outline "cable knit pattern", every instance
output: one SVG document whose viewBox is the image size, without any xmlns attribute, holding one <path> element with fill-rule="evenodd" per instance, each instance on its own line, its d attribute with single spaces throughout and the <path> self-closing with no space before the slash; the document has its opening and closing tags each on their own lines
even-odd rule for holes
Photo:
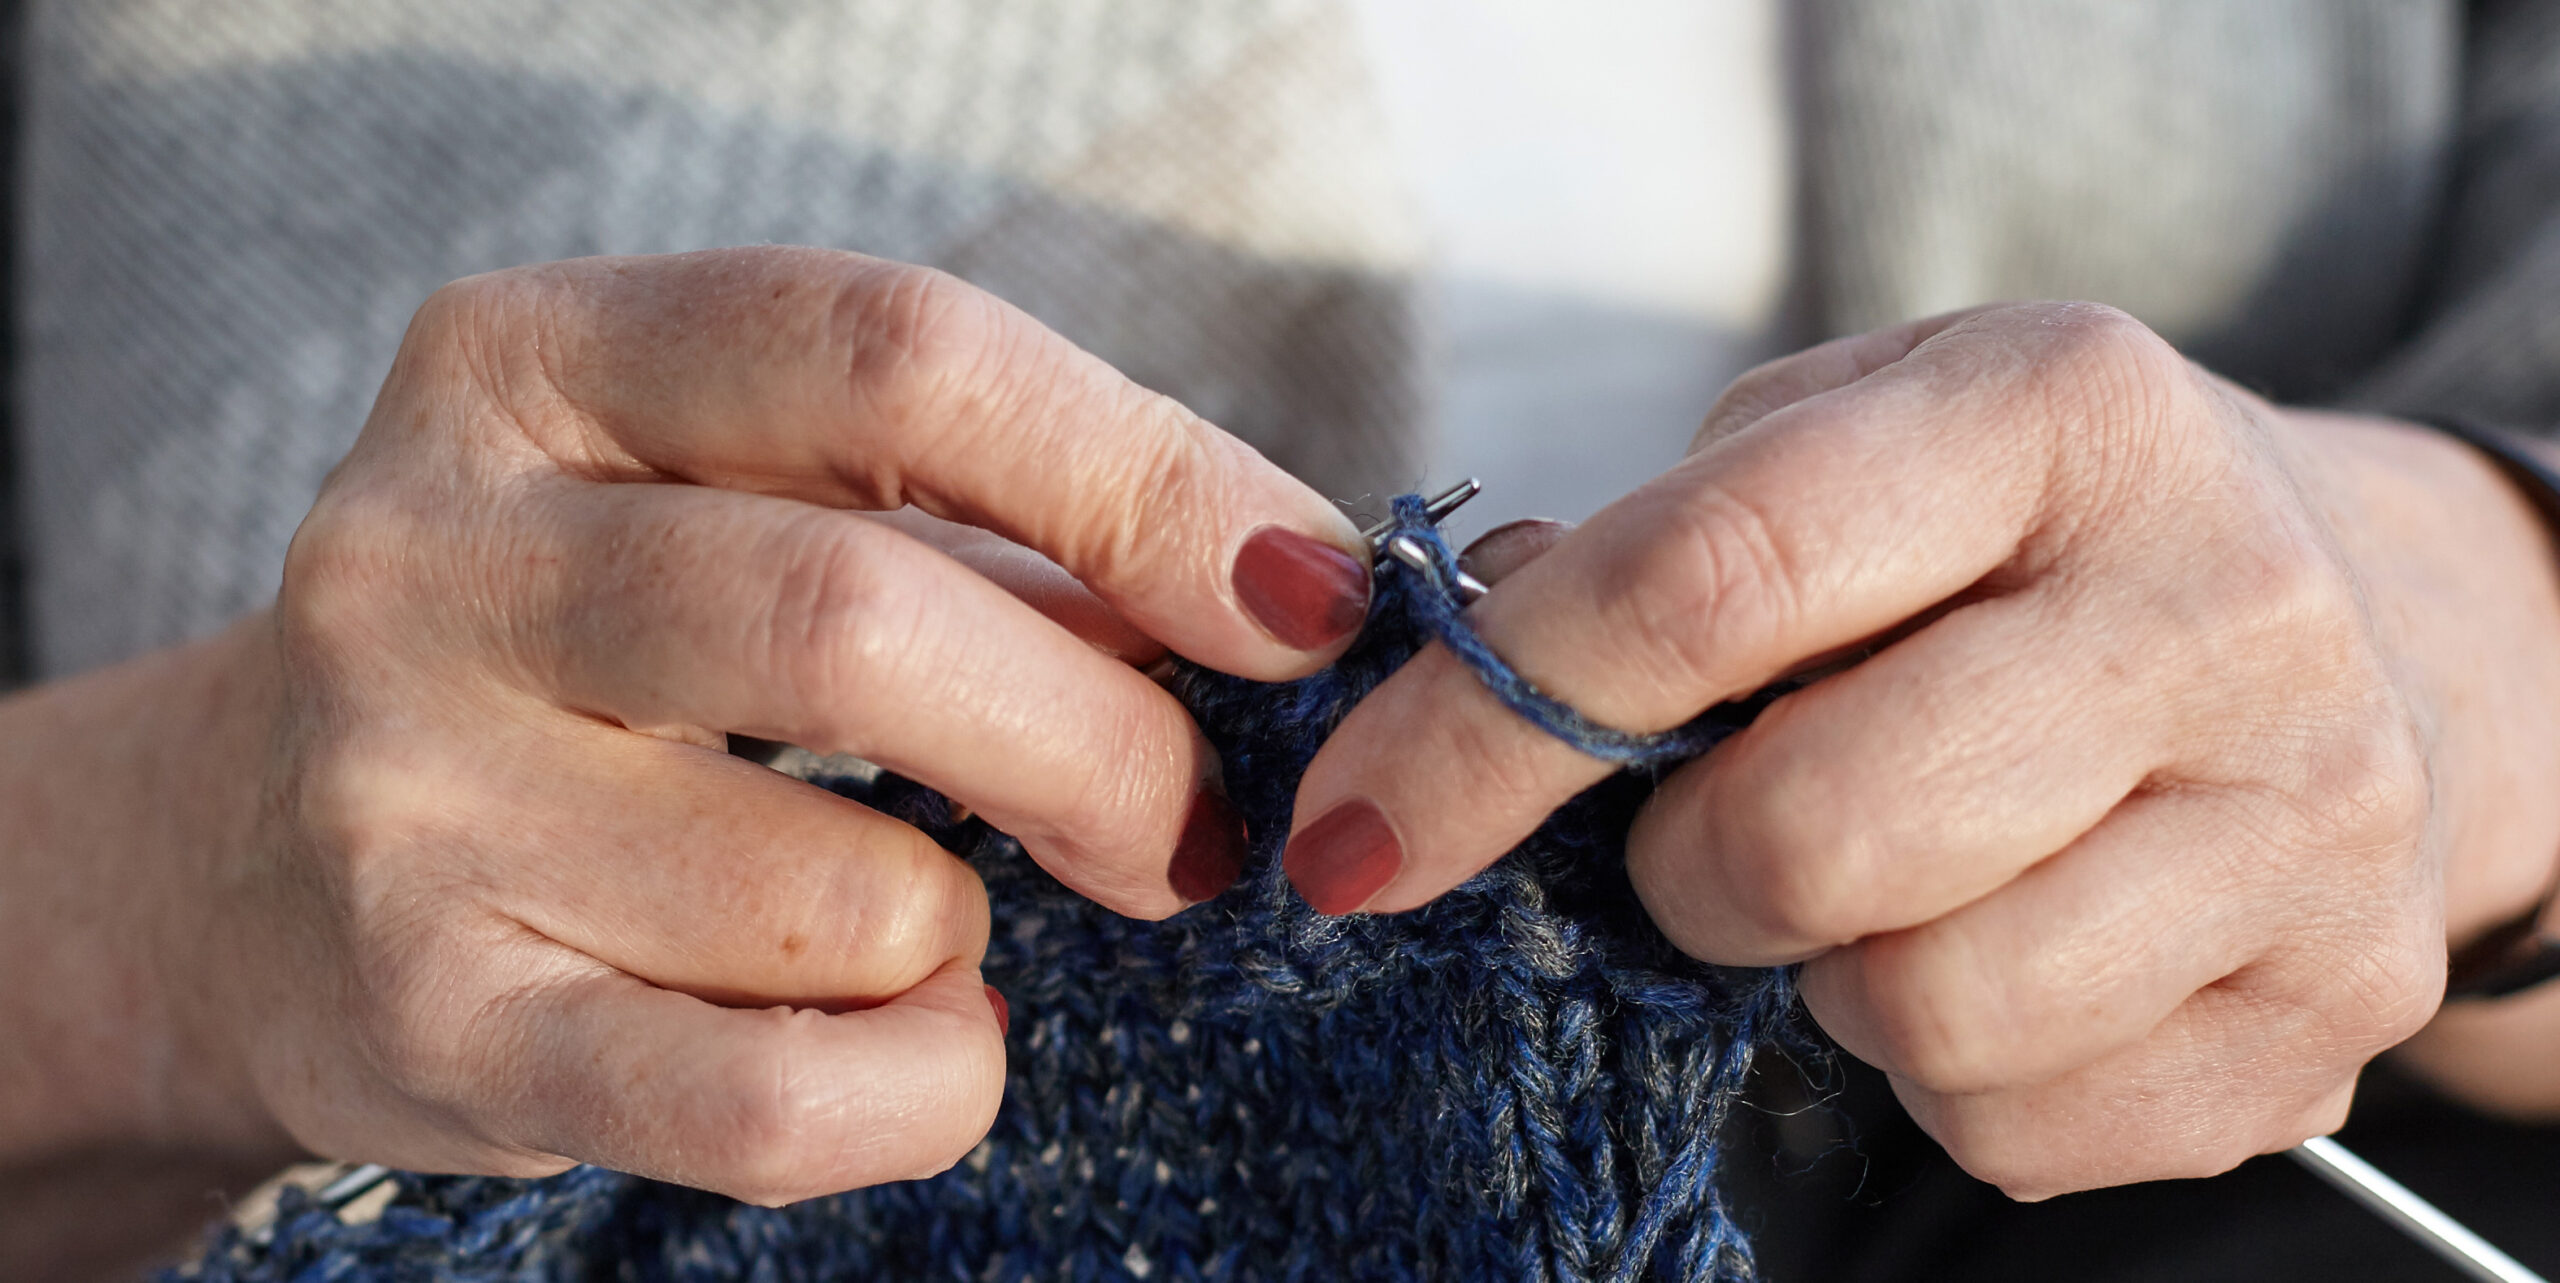
<svg viewBox="0 0 2560 1283">
<path fill-rule="evenodd" d="M 942 798 L 892 775 L 835 781 L 837 789 L 918 824 L 973 862 L 987 881 L 997 929 L 984 970 L 1013 1003 L 1007 1099 L 990 1136 L 946 1175 L 771 1210 L 587 1168 L 544 1181 L 406 1176 L 384 1216 L 351 1226 L 292 1193 L 267 1246 L 227 1231 L 180 1277 L 222 1283 L 293 1279 L 831 1279 L 1740 1280 L 1752 1277 L 1747 1242 L 1713 1184 L 1726 1122 L 1757 1048 L 1777 1031 L 1792 998 L 1786 973 L 1713 969 L 1679 956 L 1645 920 L 1623 875 L 1623 834 L 1653 777 L 1623 771 L 1567 806 L 1516 851 L 1435 904 L 1409 915 L 1325 918 L 1296 899 L 1278 862 L 1297 779 L 1330 728 L 1455 611 L 1434 580 L 1388 560 L 1364 637 L 1337 667 L 1296 683 L 1265 686 L 1192 668 L 1177 685 L 1215 744 L 1254 847 L 1246 878 L 1222 898 L 1159 924 L 1127 920 L 1072 896 L 979 820 L 954 824 Z M 1448 553 L 1410 502 L 1397 505 L 1401 527 Z"/>
</svg>

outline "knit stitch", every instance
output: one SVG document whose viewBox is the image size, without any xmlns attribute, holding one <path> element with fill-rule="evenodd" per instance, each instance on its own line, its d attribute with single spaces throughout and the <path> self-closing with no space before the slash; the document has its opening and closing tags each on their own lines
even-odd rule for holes
<svg viewBox="0 0 2560 1283">
<path fill-rule="evenodd" d="M 1781 1025 L 1793 998 L 1786 972 L 1715 969 L 1679 955 L 1645 919 L 1623 872 L 1623 835 L 1661 765 L 1622 771 L 1576 799 L 1497 864 L 1429 906 L 1404 915 L 1325 917 L 1302 904 L 1278 870 L 1296 783 L 1327 732 L 1368 691 L 1435 636 L 1455 644 L 1515 708 L 1552 711 L 1471 636 L 1444 586 L 1451 553 L 1412 500 L 1397 502 L 1395 527 L 1431 549 L 1439 575 L 1384 561 L 1364 636 L 1336 666 L 1295 683 L 1261 684 L 1187 667 L 1175 686 L 1221 755 L 1227 789 L 1248 825 L 1252 859 L 1235 889 L 1163 923 L 1127 920 L 1072 895 L 1026 858 L 1015 842 L 896 775 L 831 781 L 832 788 L 921 826 L 985 877 L 996 927 L 984 971 L 1013 1002 L 1006 1100 L 988 1138 L 949 1173 L 770 1209 L 587 1167 L 545 1180 L 403 1175 L 388 1211 L 357 1226 L 289 1190 L 267 1244 L 225 1228 L 175 1278 L 227 1283 L 273 1280 L 831 1279 L 1744 1280 L 1753 1276 L 1747 1241 L 1713 1183 L 1730 1115 L 1755 1052 Z M 1728 710 L 1674 734 L 1685 751 L 1740 722 L 1748 710 Z M 1580 744 L 1580 722 L 1530 717 Z"/>
</svg>

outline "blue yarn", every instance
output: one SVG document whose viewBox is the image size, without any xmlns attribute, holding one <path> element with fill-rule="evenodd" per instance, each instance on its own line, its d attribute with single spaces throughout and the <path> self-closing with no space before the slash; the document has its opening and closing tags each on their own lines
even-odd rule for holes
<svg viewBox="0 0 2560 1283">
<path fill-rule="evenodd" d="M 1459 579 L 1458 558 L 1444 540 L 1436 537 L 1414 541 L 1427 552 L 1426 565 L 1416 568 L 1388 559 L 1400 574 L 1423 581 L 1406 587 L 1410 614 L 1473 671 L 1490 693 L 1527 721 L 1589 755 L 1621 766 L 1668 766 L 1699 756 L 1734 730 L 1757 706 L 1719 707 L 1679 727 L 1656 733 L 1627 732 L 1595 723 L 1568 704 L 1538 689 L 1490 648 L 1463 617 L 1464 604 L 1455 589 Z M 1423 498 L 1409 494 L 1392 501 L 1397 531 L 1407 532 L 1429 527 Z"/>
<path fill-rule="evenodd" d="M 895 775 L 829 786 L 916 824 L 972 863 L 986 881 L 996 924 L 984 971 L 1013 1004 L 1006 1101 L 987 1139 L 950 1173 L 769 1209 L 588 1167 L 539 1181 L 406 1174 L 381 1218 L 354 1226 L 289 1190 L 266 1244 L 224 1228 L 173 1278 L 220 1283 L 362 1280 L 1103 1280 L 1748 1280 L 1748 1241 L 1713 1183 L 1727 1124 L 1756 1050 L 1780 1031 L 1793 1000 L 1787 972 L 1714 969 L 1678 954 L 1645 919 L 1624 876 L 1623 834 L 1661 766 L 1740 723 L 1750 710 L 1730 708 L 1663 738 L 1597 729 L 1529 686 L 1472 638 L 1447 590 L 1450 552 L 1410 498 L 1396 501 L 1396 526 L 1433 550 L 1433 571 L 1383 564 L 1368 627 L 1338 665 L 1296 683 L 1263 685 L 1187 666 L 1174 684 L 1221 755 L 1230 796 L 1246 820 L 1252 854 L 1241 883 L 1217 900 L 1157 924 L 1121 918 L 1064 890 L 1004 836 Z M 1434 904 L 1405 915 L 1326 918 L 1298 901 L 1277 867 L 1297 781 L 1320 742 L 1356 701 L 1435 636 L 1457 651 L 1523 716 L 1602 757 L 1637 763 L 1572 801 L 1515 851 Z"/>
</svg>

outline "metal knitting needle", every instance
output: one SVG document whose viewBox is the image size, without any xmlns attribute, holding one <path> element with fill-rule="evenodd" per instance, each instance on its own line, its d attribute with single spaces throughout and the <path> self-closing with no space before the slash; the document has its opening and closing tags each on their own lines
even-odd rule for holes
<svg viewBox="0 0 2560 1283">
<path fill-rule="evenodd" d="M 334 1212 L 392 1177 L 392 1170 L 382 1164 L 368 1164 L 353 1167 L 332 1180 L 312 1195 L 313 1201 Z M 276 1230 L 276 1223 L 271 1217 L 247 1235 L 252 1244 L 263 1247 L 271 1242 Z"/>
<path fill-rule="evenodd" d="M 1435 526 L 1482 491 L 1482 485 L 1478 479 L 1470 477 L 1425 501 L 1425 515 Z M 1373 557 L 1382 550 L 1379 540 L 1394 523 L 1390 518 L 1377 522 L 1363 532 L 1363 538 L 1371 548 Z"/>
<path fill-rule="evenodd" d="M 1434 569 L 1428 551 L 1411 534 L 1399 534 L 1388 541 L 1385 551 L 1389 555 L 1418 571 L 1428 574 Z M 1489 591 L 1487 586 L 1462 569 L 1456 569 L 1454 587 L 1461 604 L 1471 604 Z"/>
<path fill-rule="evenodd" d="M 2485 1283 L 2549 1283 L 2544 1279 L 2331 1138 L 2316 1136 L 2287 1152 L 2290 1157 L 2472 1278 Z M 1378 522 L 1362 533 L 1374 556 L 1390 556 L 1427 575 L 1434 567 L 1428 550 L 1409 534 L 1382 540 L 1394 523 L 1391 519 Z M 1470 477 L 1426 501 L 1425 514 L 1436 525 L 1482 491 L 1480 481 Z M 1484 595 L 1488 587 L 1460 569 L 1454 587 L 1462 603 L 1470 603 Z"/>
<path fill-rule="evenodd" d="M 1373 558 L 1389 554 L 1416 570 L 1428 574 L 1433 568 L 1427 550 L 1409 535 L 1398 536 L 1381 545 L 1381 541 L 1393 524 L 1392 518 L 1375 523 L 1362 533 Z M 1482 491 L 1480 480 L 1470 477 L 1425 501 L 1423 515 L 1436 526 Z M 1462 569 L 1457 572 L 1455 589 L 1462 604 L 1468 604 L 1484 595 L 1488 588 Z"/>
<path fill-rule="evenodd" d="M 363 1164 L 348 1171 L 329 1183 L 313 1196 L 316 1202 L 334 1209 L 352 1201 L 392 1175 L 390 1168 L 380 1164 Z"/>
<path fill-rule="evenodd" d="M 2459 1222 L 2326 1136 L 2311 1138 L 2286 1153 L 2290 1157 L 2471 1277 L 2484 1283 L 2547 1283 L 2542 1276 L 2513 1259 Z"/>
</svg>

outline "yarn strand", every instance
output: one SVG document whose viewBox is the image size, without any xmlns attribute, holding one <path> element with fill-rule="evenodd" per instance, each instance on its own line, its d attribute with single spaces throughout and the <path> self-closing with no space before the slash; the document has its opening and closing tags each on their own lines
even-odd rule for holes
<svg viewBox="0 0 2560 1283">
<path fill-rule="evenodd" d="M 1379 542 L 1406 535 L 1428 555 L 1419 568 L 1392 557 L 1380 559 L 1379 573 L 1404 579 L 1412 614 L 1475 675 L 1491 694 L 1522 719 L 1589 756 L 1624 767 L 1663 768 L 1699 756 L 1737 728 L 1757 706 L 1716 708 L 1683 725 L 1654 733 L 1631 732 L 1603 725 L 1537 687 L 1492 649 L 1465 617 L 1456 555 L 1432 525 L 1420 496 L 1407 494 L 1393 501 L 1392 523 Z"/>
<path fill-rule="evenodd" d="M 1598 729 L 1519 679 L 1473 635 L 1449 586 L 1455 558 L 1410 497 L 1395 501 L 1397 528 L 1430 549 L 1429 572 L 1380 567 L 1368 626 L 1335 666 L 1299 681 L 1266 685 L 1182 664 L 1169 683 L 1214 746 L 1251 850 L 1241 881 L 1218 899 L 1157 923 L 1120 918 L 1061 887 L 1010 839 L 923 786 L 877 769 L 820 783 L 925 833 L 968 861 L 985 882 L 993 927 L 982 970 L 1012 1001 L 1005 1100 L 986 1139 L 950 1172 L 770 1209 L 586 1166 L 540 1181 L 403 1173 L 380 1216 L 354 1224 L 290 1190 L 264 1237 L 223 1227 L 172 1279 L 211 1283 L 469 1280 L 817 1283 L 839 1279 L 1211 1281 L 1745 1283 L 1754 1276 L 1747 1238 L 1714 1183 L 1733 1109 L 1757 1049 L 1785 1027 L 1794 996 L 1788 971 L 1714 968 L 1679 954 L 1645 916 L 1624 873 L 1624 834 L 1660 772 L 1748 719 L 1750 706 L 1727 706 L 1661 737 Z M 1298 899 L 1279 867 L 1299 778 L 1329 733 L 1364 695 L 1434 639 L 1449 646 L 1526 718 L 1589 752 L 1630 765 L 1563 806 L 1513 852 L 1430 905 L 1398 916 L 1323 916 Z"/>
</svg>

